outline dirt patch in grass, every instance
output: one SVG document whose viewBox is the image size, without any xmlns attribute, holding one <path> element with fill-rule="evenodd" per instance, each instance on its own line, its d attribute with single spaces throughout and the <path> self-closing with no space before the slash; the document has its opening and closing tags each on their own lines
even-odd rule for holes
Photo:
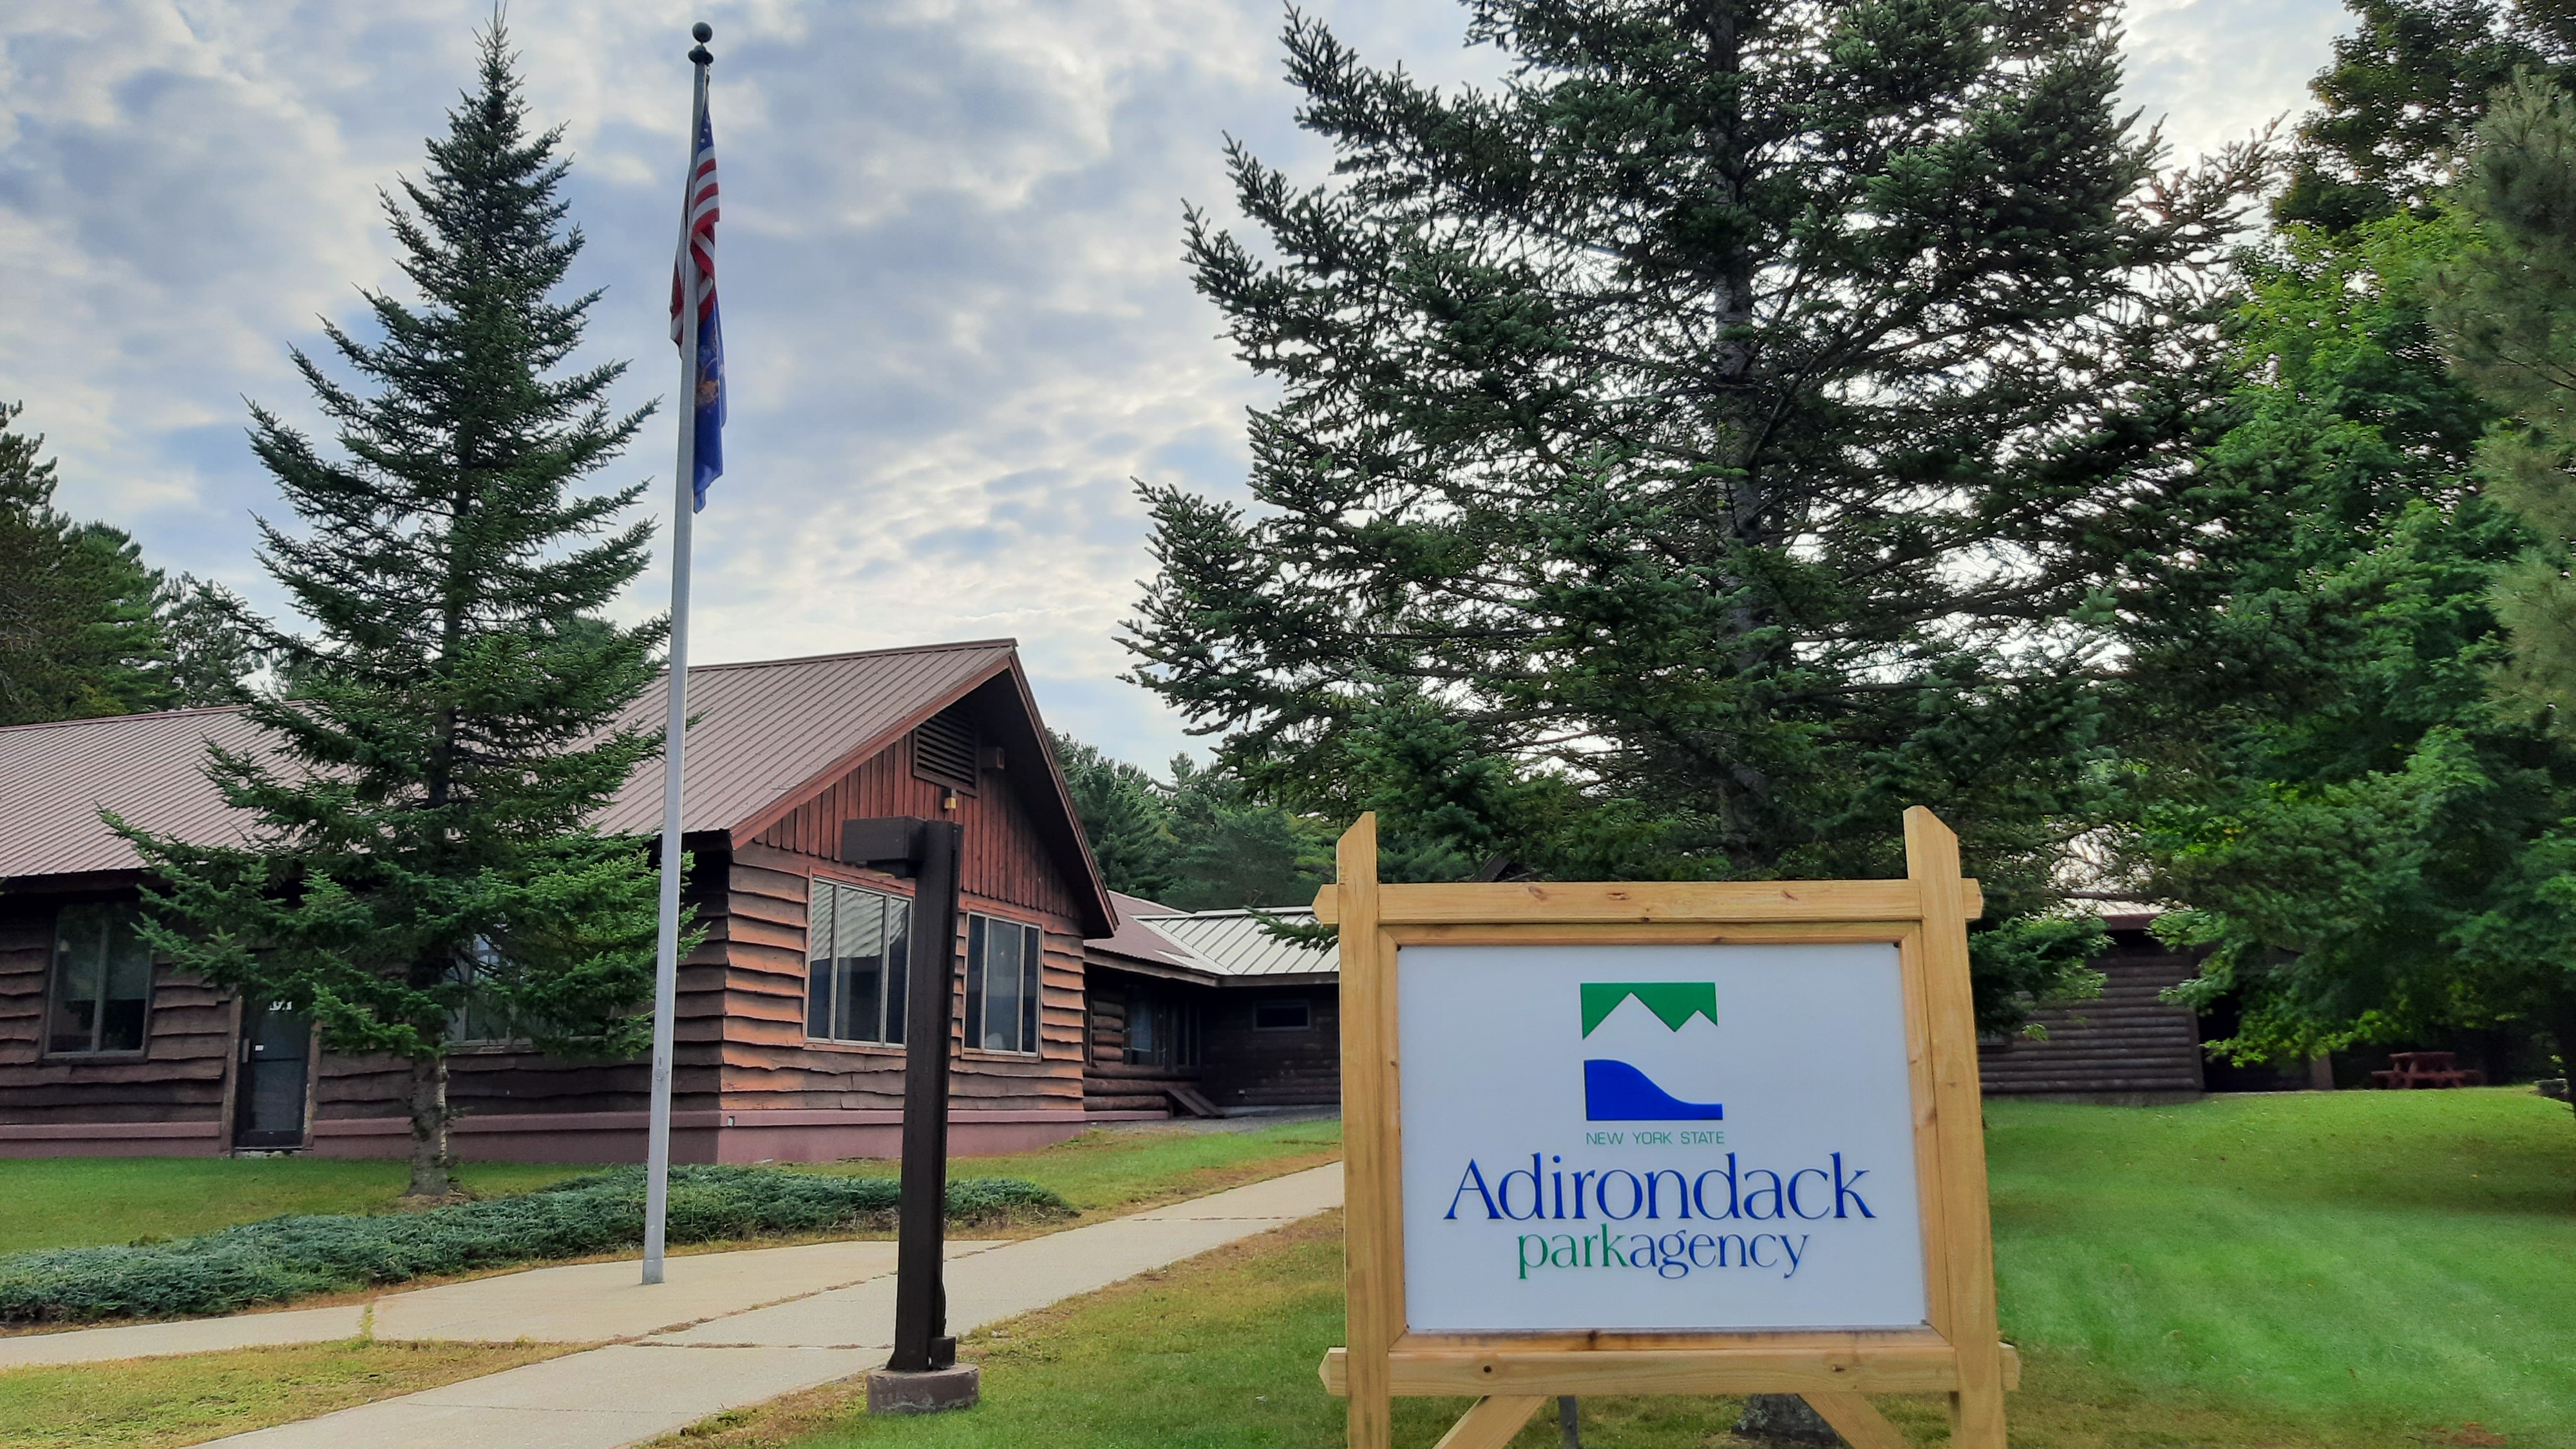
<svg viewBox="0 0 2576 1449">
<path fill-rule="evenodd" d="M 584 1345 L 398 1343 L 359 1340 L 322 1344 L 269 1347 L 0 1372 L 0 1444 L 15 1449 L 166 1449 L 315 1417 L 365 1402 L 412 1393 L 574 1352 Z"/>
</svg>

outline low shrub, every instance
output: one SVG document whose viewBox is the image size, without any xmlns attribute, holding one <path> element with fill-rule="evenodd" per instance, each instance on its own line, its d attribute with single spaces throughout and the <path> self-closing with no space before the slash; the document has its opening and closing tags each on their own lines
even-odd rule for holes
<svg viewBox="0 0 2576 1449">
<path fill-rule="evenodd" d="M 408 1213 L 279 1217 L 187 1238 L 128 1246 L 45 1250 L 0 1256 L 0 1324 L 220 1313 L 319 1293 L 492 1267 L 580 1257 L 635 1247 L 643 1240 L 644 1174 L 627 1166 L 578 1178 L 547 1190 Z M 673 1166 L 665 1235 L 674 1244 L 889 1225 L 899 1197 L 896 1181 L 743 1167 Z M 1023 1180 L 984 1177 L 950 1182 L 946 1216 L 959 1224 L 1072 1215 L 1058 1194 Z"/>
</svg>

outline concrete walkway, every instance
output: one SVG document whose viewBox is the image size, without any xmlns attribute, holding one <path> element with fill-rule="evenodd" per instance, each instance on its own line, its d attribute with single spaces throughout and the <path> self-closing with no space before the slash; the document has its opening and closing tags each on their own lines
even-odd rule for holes
<svg viewBox="0 0 2576 1449">
<path fill-rule="evenodd" d="M 458 1444 L 503 1444 L 531 1449 L 616 1449 L 678 1430 L 710 1415 L 859 1374 L 882 1364 L 891 1345 L 895 1244 L 850 1242 L 669 1258 L 666 1284 L 642 1287 L 633 1261 L 543 1269 L 379 1297 L 374 1304 L 0 1339 L 0 1369 L 354 1337 L 371 1307 L 376 1337 L 387 1340 L 609 1342 L 608 1346 L 216 1442 L 267 1449 L 447 1449 Z M 1049 1235 L 1011 1242 L 952 1241 L 946 1282 L 950 1333 L 966 1332 L 1330 1209 L 1342 1203 L 1341 1168 L 1332 1165 Z"/>
</svg>

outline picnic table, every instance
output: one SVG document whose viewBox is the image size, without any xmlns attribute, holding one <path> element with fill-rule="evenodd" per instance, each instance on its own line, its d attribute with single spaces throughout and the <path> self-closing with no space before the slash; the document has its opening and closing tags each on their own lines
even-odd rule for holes
<svg viewBox="0 0 2576 1449">
<path fill-rule="evenodd" d="M 2392 1069 L 2371 1073 L 2374 1087 L 2398 1089 L 2436 1089 L 2485 1084 L 2484 1072 L 2476 1069 L 2459 1069 L 2455 1063 L 2455 1053 L 2447 1050 L 2391 1053 Z"/>
</svg>

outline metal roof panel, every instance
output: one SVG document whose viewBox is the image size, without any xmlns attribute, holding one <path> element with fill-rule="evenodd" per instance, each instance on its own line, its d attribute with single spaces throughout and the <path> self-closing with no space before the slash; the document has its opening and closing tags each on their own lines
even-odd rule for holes
<svg viewBox="0 0 2576 1449">
<path fill-rule="evenodd" d="M 1313 912 L 1303 907 L 1261 911 L 1239 910 L 1156 914 L 1131 898 L 1121 897 L 1118 905 L 1122 928 L 1116 940 L 1125 941 L 1132 926 L 1164 937 L 1193 959 L 1191 965 L 1216 977 L 1236 979 L 1338 973 L 1338 948 L 1330 942 L 1313 948 L 1273 936 L 1264 928 L 1264 916 L 1293 924 L 1312 924 Z"/>
</svg>

